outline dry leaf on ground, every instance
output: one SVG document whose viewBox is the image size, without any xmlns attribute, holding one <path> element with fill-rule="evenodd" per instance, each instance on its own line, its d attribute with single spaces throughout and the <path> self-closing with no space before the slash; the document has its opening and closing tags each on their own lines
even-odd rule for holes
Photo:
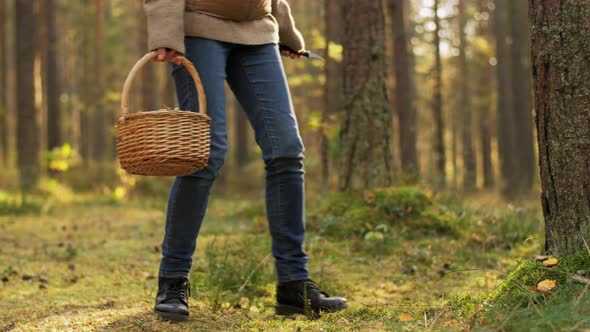
<svg viewBox="0 0 590 332">
<path fill-rule="evenodd" d="M 556 281 L 554 280 L 547 279 L 538 283 L 537 288 L 538 291 L 543 293 L 547 293 L 552 291 L 556 286 Z"/>
<path fill-rule="evenodd" d="M 398 316 L 398 320 L 401 322 L 408 322 L 413 320 L 413 316 L 410 315 L 406 313 L 403 313 Z"/>
</svg>

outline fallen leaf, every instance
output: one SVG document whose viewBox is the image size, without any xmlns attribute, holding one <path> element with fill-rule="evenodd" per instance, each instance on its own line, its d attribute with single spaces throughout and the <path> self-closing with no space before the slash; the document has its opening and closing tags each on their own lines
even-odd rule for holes
<svg viewBox="0 0 590 332">
<path fill-rule="evenodd" d="M 456 320 L 452 320 L 448 322 L 447 321 L 446 326 L 452 327 L 455 327 L 459 325 L 459 322 Z"/>
<path fill-rule="evenodd" d="M 398 316 L 398 320 L 401 322 L 408 322 L 413 320 L 413 316 L 410 315 L 406 313 L 403 313 Z"/>
<path fill-rule="evenodd" d="M 551 267 L 556 266 L 559 262 L 559 260 L 557 258 L 551 257 L 544 261 L 543 262 L 543 266 L 547 267 Z"/>
<path fill-rule="evenodd" d="M 547 293 L 552 291 L 556 286 L 556 281 L 554 280 L 547 279 L 538 283 L 537 288 L 538 291 L 543 293 Z"/>
</svg>

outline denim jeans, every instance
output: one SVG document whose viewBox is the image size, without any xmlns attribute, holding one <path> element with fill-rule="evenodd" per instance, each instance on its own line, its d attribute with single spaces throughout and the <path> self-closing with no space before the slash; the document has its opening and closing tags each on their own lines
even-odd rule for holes
<svg viewBox="0 0 590 332">
<path fill-rule="evenodd" d="M 228 83 L 244 110 L 255 133 L 255 139 L 261 150 L 265 166 L 267 215 L 272 241 L 272 250 L 279 282 L 308 279 L 307 262 L 308 258 L 303 248 L 305 230 L 304 221 L 304 189 L 303 146 L 277 45 L 271 44 L 253 46 L 234 44 L 188 36 L 185 40 L 187 58 L 194 64 L 201 77 L 207 99 L 208 114 L 212 118 L 210 159 L 207 168 L 188 176 L 177 177 L 173 182 L 168 201 L 165 236 L 162 247 L 162 257 L 159 273 L 161 277 L 188 277 L 199 231 L 206 212 L 211 187 L 223 166 L 227 148 L 226 107 L 224 80 Z M 181 109 L 198 112 L 198 98 L 192 79 L 182 66 L 173 65 L 172 72 Z"/>
</svg>

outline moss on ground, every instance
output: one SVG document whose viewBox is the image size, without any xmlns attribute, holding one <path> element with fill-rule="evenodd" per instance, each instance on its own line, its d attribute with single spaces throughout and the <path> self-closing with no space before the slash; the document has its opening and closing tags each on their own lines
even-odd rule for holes
<svg viewBox="0 0 590 332">
<path fill-rule="evenodd" d="M 50 194 L 31 196 L 29 202 L 41 208 L 28 209 L 11 193 L 0 193 L 0 223 L 0 278 L 0 331 L 46 331 L 50 330 L 101 331 L 271 330 L 284 331 L 346 331 L 437 330 L 519 328 L 521 320 L 510 317 L 526 317 L 531 326 L 550 330 L 552 325 L 537 316 L 547 308 L 576 313 L 569 327 L 584 326 L 589 302 L 579 286 L 567 281 L 566 273 L 587 263 L 583 255 L 575 264 L 564 258 L 563 264 L 551 270 L 539 269 L 538 263 L 526 262 L 503 283 L 504 279 L 520 263 L 540 251 L 541 225 L 536 212 L 508 206 L 495 211 L 473 210 L 462 203 L 433 197 L 415 188 L 387 188 L 364 194 L 334 194 L 310 214 L 306 248 L 311 258 L 309 267 L 312 275 L 329 293 L 348 297 L 352 307 L 339 313 L 325 315 L 318 320 L 280 318 L 273 314 L 275 286 L 274 271 L 262 202 L 256 201 L 213 199 L 200 236 L 192 274 L 191 319 L 187 324 L 172 324 L 158 320 L 151 313 L 155 291 L 164 216 L 163 204 L 140 201 L 121 203 L 109 197 L 66 195 L 67 188 L 52 187 Z M 542 273 L 564 274 L 552 295 L 527 294 L 517 285 L 528 285 L 543 277 Z M 502 300 L 501 294 L 515 294 Z"/>
</svg>

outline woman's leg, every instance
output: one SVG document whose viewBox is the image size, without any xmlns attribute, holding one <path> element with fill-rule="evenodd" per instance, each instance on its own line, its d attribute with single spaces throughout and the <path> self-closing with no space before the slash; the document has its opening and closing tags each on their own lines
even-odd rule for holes
<svg viewBox="0 0 590 332">
<path fill-rule="evenodd" d="M 298 128 L 286 79 L 277 46 L 272 44 L 258 46 L 239 46 L 234 49 L 228 59 L 227 77 L 228 82 L 245 111 L 255 131 L 256 140 L 262 151 L 266 167 L 266 198 L 267 214 L 272 241 L 272 250 L 275 260 L 278 277 L 280 283 L 309 278 L 306 265 L 308 258 L 303 249 L 303 243 L 305 234 L 304 219 L 304 181 L 303 156 L 304 149 Z"/>
<path fill-rule="evenodd" d="M 195 66 L 200 75 L 205 91 L 207 99 L 207 112 L 212 119 L 210 160 L 206 168 L 192 175 L 179 177 L 175 179 L 170 192 L 168 203 L 165 234 L 162 246 L 162 258 L 160 266 L 159 275 L 166 278 L 188 277 L 192 264 L 192 257 L 196 247 L 196 240 L 207 208 L 208 198 L 213 182 L 218 175 L 223 164 L 227 148 L 224 81 L 226 77 L 226 67 L 227 59 L 230 48 L 228 44 L 206 39 L 190 38 L 185 38 L 186 50 L 186 56 Z M 177 95 L 181 109 L 198 112 L 198 99 L 193 80 L 182 66 L 173 65 L 172 74 L 175 82 Z"/>
</svg>

